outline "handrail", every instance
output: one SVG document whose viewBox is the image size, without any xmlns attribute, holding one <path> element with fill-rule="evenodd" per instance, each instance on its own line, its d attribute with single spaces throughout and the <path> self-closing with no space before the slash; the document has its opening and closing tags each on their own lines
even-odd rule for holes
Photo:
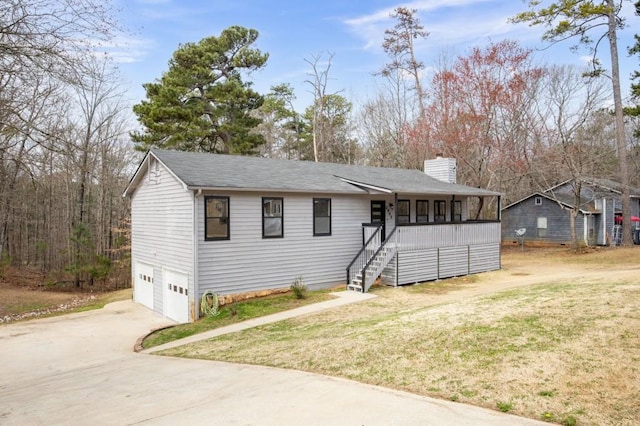
<svg viewBox="0 0 640 426">
<path fill-rule="evenodd" d="M 388 243 L 395 239 L 395 235 L 398 228 L 399 227 L 395 227 L 387 238 L 380 246 L 373 255 L 368 261 L 363 268 L 361 273 L 362 275 L 362 290 L 363 294 L 367 290 L 366 285 L 366 273 L 367 269 L 378 255 Z"/>
<path fill-rule="evenodd" d="M 351 279 L 350 272 L 351 268 L 359 258 L 365 251 L 370 243 L 375 238 L 380 234 L 383 226 L 381 223 L 365 243 L 360 250 L 353 259 L 346 269 L 347 277 L 347 284 L 351 284 Z"/>
<path fill-rule="evenodd" d="M 347 285 L 353 283 L 354 278 L 360 274 L 362 278 L 362 290 L 366 291 L 371 283 L 371 275 L 377 273 L 377 267 L 373 261 L 384 249 L 388 249 L 388 255 L 381 259 L 383 263 L 392 258 L 392 251 L 397 252 L 403 251 L 422 250 L 436 248 L 499 243 L 500 239 L 499 227 L 501 222 L 495 221 L 467 221 L 462 223 L 423 224 L 426 226 L 399 224 L 393 229 L 385 241 L 375 240 L 381 232 L 379 226 L 367 240 L 365 244 L 348 266 L 347 271 Z"/>
</svg>

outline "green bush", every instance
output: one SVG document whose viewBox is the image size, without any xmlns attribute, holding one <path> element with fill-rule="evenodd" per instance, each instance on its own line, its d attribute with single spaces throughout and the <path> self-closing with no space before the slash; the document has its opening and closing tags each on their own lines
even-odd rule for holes
<svg viewBox="0 0 640 426">
<path fill-rule="evenodd" d="M 303 280 L 301 276 L 295 279 L 291 285 L 290 288 L 293 293 L 297 299 L 305 299 L 307 296 L 307 287 Z"/>
<path fill-rule="evenodd" d="M 509 402 L 504 402 L 500 401 L 498 402 L 497 403 L 497 408 L 502 412 L 506 412 L 504 413 L 511 411 L 513 407 L 513 404 Z"/>
</svg>

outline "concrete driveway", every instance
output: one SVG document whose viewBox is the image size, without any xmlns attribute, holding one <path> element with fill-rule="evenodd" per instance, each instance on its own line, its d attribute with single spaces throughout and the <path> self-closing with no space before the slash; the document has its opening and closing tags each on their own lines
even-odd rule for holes
<svg viewBox="0 0 640 426">
<path fill-rule="evenodd" d="M 548 424 L 461 404 L 427 398 L 344 380 L 289 370 L 194 360 L 169 358 L 132 352 L 136 339 L 152 329 L 170 323 L 140 306 L 127 301 L 110 304 L 101 310 L 0 326 L 0 424 L 5 425 L 101 425 L 155 424 L 160 425 L 212 424 L 217 425 L 526 425 Z"/>
</svg>

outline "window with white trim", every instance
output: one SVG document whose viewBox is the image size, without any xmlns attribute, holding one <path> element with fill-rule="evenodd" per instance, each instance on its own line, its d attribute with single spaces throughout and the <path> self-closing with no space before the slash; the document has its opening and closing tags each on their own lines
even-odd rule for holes
<svg viewBox="0 0 640 426">
<path fill-rule="evenodd" d="M 545 217 L 538 217 L 537 220 L 537 236 L 540 237 L 546 237 L 547 235 L 547 218 Z"/>
</svg>

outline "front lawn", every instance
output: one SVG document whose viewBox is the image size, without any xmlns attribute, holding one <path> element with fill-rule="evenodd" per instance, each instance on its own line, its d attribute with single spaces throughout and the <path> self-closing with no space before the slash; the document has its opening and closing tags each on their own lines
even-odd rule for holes
<svg viewBox="0 0 640 426">
<path fill-rule="evenodd" d="M 299 299 L 292 293 L 257 298 L 233 303 L 222 307 L 216 316 L 201 318 L 198 322 L 178 325 L 156 331 L 145 338 L 142 344 L 145 349 L 214 329 L 254 318 L 268 315 L 331 299 L 333 297 L 326 291 L 308 291 L 305 299 Z"/>
<path fill-rule="evenodd" d="M 375 288 L 379 297 L 368 301 L 215 338 L 162 352 L 167 355 L 265 365 L 327 374 L 424 395 L 468 403 L 537 419 L 565 424 L 635 425 L 640 417 L 640 281 L 636 259 L 640 251 L 638 247 L 574 255 L 561 252 L 549 255 L 533 251 L 503 255 L 503 271 L 403 288 Z"/>
</svg>

